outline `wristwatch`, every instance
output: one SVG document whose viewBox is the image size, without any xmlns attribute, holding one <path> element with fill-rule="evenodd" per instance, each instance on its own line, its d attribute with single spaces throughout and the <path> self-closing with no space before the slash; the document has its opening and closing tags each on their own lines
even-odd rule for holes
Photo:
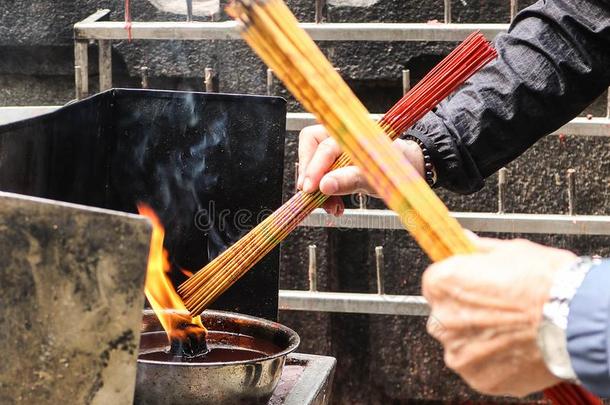
<svg viewBox="0 0 610 405">
<path fill-rule="evenodd" d="M 572 367 L 570 358 L 567 348 L 567 339 L 566 332 L 568 320 L 570 302 L 590 269 L 599 263 L 599 259 L 580 258 L 569 266 L 557 271 L 554 275 L 549 297 L 543 308 L 542 319 L 538 331 L 537 342 L 547 367 L 552 374 L 563 380 L 578 383 L 577 377 Z"/>
</svg>

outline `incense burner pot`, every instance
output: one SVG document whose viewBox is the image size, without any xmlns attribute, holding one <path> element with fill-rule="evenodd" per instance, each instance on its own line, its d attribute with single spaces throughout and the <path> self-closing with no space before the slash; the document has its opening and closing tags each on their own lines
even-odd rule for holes
<svg viewBox="0 0 610 405">
<path fill-rule="evenodd" d="M 140 355 L 138 359 L 135 404 L 266 404 L 280 379 L 287 355 L 296 349 L 300 341 L 296 332 L 280 324 L 259 318 L 227 312 L 207 310 L 201 316 L 202 322 L 208 329 L 208 346 L 212 351 L 201 360 L 177 361 L 163 351 L 167 344 L 167 339 L 160 324 L 152 311 L 148 310 L 144 312 L 140 349 Z M 240 352 L 250 354 L 248 359 L 239 356 Z"/>
</svg>

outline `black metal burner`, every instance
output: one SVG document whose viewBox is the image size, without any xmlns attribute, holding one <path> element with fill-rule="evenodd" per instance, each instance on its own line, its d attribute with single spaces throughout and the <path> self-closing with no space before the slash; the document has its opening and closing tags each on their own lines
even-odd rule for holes
<svg viewBox="0 0 610 405">
<path fill-rule="evenodd" d="M 286 103 L 282 98 L 271 97 L 145 90 L 113 89 L 67 106 L 49 114 L 0 127 L 0 190 L 135 213 L 137 201 L 147 203 L 159 215 L 166 229 L 166 244 L 173 267 L 196 271 L 281 204 Z M 215 303 L 214 308 L 249 314 L 273 320 L 277 319 L 278 279 L 279 256 L 277 248 Z M 176 271 L 176 284 L 185 278 Z"/>
</svg>

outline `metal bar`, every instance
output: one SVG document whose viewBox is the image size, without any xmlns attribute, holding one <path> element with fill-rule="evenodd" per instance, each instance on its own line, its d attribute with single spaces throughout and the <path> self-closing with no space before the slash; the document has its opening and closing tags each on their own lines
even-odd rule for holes
<svg viewBox="0 0 610 405">
<path fill-rule="evenodd" d="M 77 65 L 74 66 L 75 78 L 75 99 L 78 100 L 83 98 L 84 96 L 82 90 L 82 71 L 81 66 Z"/>
<path fill-rule="evenodd" d="M 186 19 L 187 22 L 192 22 L 193 20 L 193 0 L 186 0 L 186 6 L 187 10 Z"/>
<path fill-rule="evenodd" d="M 445 24 L 410 23 L 299 23 L 315 41 L 461 41 L 474 31 L 480 31 L 487 39 L 492 40 L 499 32 L 505 32 L 508 28 L 508 24 L 479 24 L 475 23 Z M 171 40 L 232 40 L 241 39 L 238 26 L 235 21 L 217 22 L 132 22 L 132 39 Z M 128 38 L 122 22 L 81 22 L 74 24 L 75 39 L 106 39 L 119 40 Z"/>
<path fill-rule="evenodd" d="M 610 117 L 595 117 L 589 120 L 583 117 L 577 117 L 562 127 L 552 132 L 553 135 L 564 134 L 582 136 L 610 136 Z M 311 114 L 307 113 L 287 113 L 287 131 L 299 131 L 305 127 L 317 124 L 315 117 Z M 383 114 L 370 114 L 371 119 L 375 120 L 379 120 Z"/>
<path fill-rule="evenodd" d="M 510 17 L 511 21 L 512 21 L 518 12 L 518 0 L 510 0 Z"/>
<path fill-rule="evenodd" d="M 363 210 L 367 209 L 367 197 L 362 193 L 358 193 L 357 196 L 359 209 Z"/>
<path fill-rule="evenodd" d="M 571 216 L 575 215 L 576 209 L 576 191 L 575 180 L 576 170 L 572 168 L 567 170 L 567 176 L 568 206 L 568 214 Z"/>
<path fill-rule="evenodd" d="M 309 259 L 308 267 L 309 285 L 309 291 L 317 291 L 317 264 L 316 249 L 316 245 L 311 245 L 308 247 Z"/>
<path fill-rule="evenodd" d="M 295 194 L 298 190 L 298 186 L 299 168 L 299 164 L 300 163 L 296 162 L 294 164 L 295 168 L 294 181 Z"/>
<path fill-rule="evenodd" d="M 98 43 L 99 61 L 98 59 L 99 73 L 99 88 L 100 92 L 112 88 L 112 44 L 110 40 L 99 40 Z"/>
<path fill-rule="evenodd" d="M 445 24 L 449 24 L 451 23 L 452 15 L 451 4 L 451 0 L 444 0 L 444 20 Z"/>
<path fill-rule="evenodd" d="M 382 246 L 375 247 L 376 266 L 376 270 L 377 288 L 378 294 L 385 294 L 384 281 L 383 275 L 384 273 L 384 255 Z"/>
<path fill-rule="evenodd" d="M 610 87 L 608 88 L 607 101 L 607 112 L 606 116 L 609 120 L 610 118 Z"/>
<path fill-rule="evenodd" d="M 0 107 L 0 125 L 4 125 L 13 122 L 38 116 L 44 114 L 52 112 L 58 108 L 58 106 L 34 106 L 30 107 Z"/>
<path fill-rule="evenodd" d="M 89 91 L 88 82 L 88 40 L 75 40 L 74 50 L 75 60 L 75 93 L 76 99 L 81 99 L 87 96 Z"/>
<path fill-rule="evenodd" d="M 408 296 L 380 294 L 352 293 L 326 292 L 317 292 L 293 290 L 279 290 L 279 309 L 284 310 L 351 313 L 397 315 L 425 316 L 429 315 L 429 308 L 424 297 L 420 296 Z"/>
<path fill-rule="evenodd" d="M 507 168 L 501 168 L 498 173 L 498 213 L 505 213 L 505 204 L 506 186 L 506 182 Z"/>
<path fill-rule="evenodd" d="M 407 93 L 410 89 L 411 88 L 410 79 L 410 71 L 409 69 L 406 69 L 402 70 L 402 79 L 403 95 Z"/>
<path fill-rule="evenodd" d="M 204 77 L 205 91 L 208 92 L 215 92 L 214 84 L 215 72 L 213 68 L 206 67 L 204 70 Z"/>
<path fill-rule="evenodd" d="M 322 22 L 323 4 L 323 0 L 314 0 L 315 2 L 315 23 L 317 23 L 318 24 Z"/>
<path fill-rule="evenodd" d="M 94 13 L 87 17 L 79 23 L 84 23 L 84 24 L 97 22 L 102 20 L 106 20 L 109 15 L 111 11 L 108 9 L 99 9 Z"/>
<path fill-rule="evenodd" d="M 143 89 L 147 89 L 149 88 L 148 73 L 149 68 L 145 66 L 142 66 L 140 70 L 141 72 L 141 86 Z"/>
<path fill-rule="evenodd" d="M 610 236 L 610 216 L 575 215 L 571 216 L 564 215 L 480 213 L 462 212 L 452 212 L 452 216 L 457 219 L 462 226 L 475 232 L 521 233 L 530 234 L 560 234 L 583 235 L 603 235 Z M 404 229 L 399 217 L 393 212 L 389 210 L 370 210 L 346 209 L 343 216 L 337 217 L 326 214 L 322 209 L 317 209 L 302 222 L 300 226 L 313 227 L 354 229 Z"/>
<path fill-rule="evenodd" d="M 273 74 L 273 70 L 269 68 L 268 68 L 266 72 L 267 73 L 266 78 L 266 87 L 267 95 L 271 96 L 272 94 L 273 96 L 273 83 L 274 79 Z"/>
<path fill-rule="evenodd" d="M 577 118 L 551 134 L 555 135 L 562 134 L 567 134 L 579 136 L 591 136 L 610 137 L 610 118 L 592 118 L 590 121 L 585 118 Z M 313 115 L 306 113 L 287 113 L 287 126 L 286 130 L 292 132 L 299 131 L 306 126 L 313 125 L 317 123 Z M 23 109 L 27 110 L 33 108 L 40 108 L 37 106 L 22 106 L 18 107 L 10 107 L 16 111 Z M 383 114 L 370 114 L 371 119 L 376 120 L 380 119 Z M 43 106 L 46 108 L 57 109 L 61 106 Z"/>
</svg>

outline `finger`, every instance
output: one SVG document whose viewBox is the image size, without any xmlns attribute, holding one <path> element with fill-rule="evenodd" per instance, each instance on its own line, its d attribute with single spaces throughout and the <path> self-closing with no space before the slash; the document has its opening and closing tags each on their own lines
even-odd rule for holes
<svg viewBox="0 0 610 405">
<path fill-rule="evenodd" d="M 469 231 L 470 233 L 469 237 L 475 246 L 477 250 L 482 253 L 487 253 L 504 245 L 507 242 L 504 240 L 492 238 L 478 237 L 473 233 Z"/>
<path fill-rule="evenodd" d="M 429 334 L 438 341 L 441 342 L 445 329 L 444 325 L 440 322 L 434 312 L 432 311 L 426 323 L 426 327 L 428 334 Z"/>
<path fill-rule="evenodd" d="M 327 195 L 347 195 L 359 192 L 369 194 L 373 194 L 375 193 L 366 180 L 358 167 L 354 166 L 348 166 L 346 167 L 340 168 L 328 173 L 321 179 L 319 188 L 321 192 Z"/>
<path fill-rule="evenodd" d="M 434 263 L 427 268 L 423 274 L 422 281 L 422 292 L 424 297 L 431 303 L 437 298 L 442 297 L 449 297 L 455 294 L 456 289 L 468 287 L 463 283 L 472 283 L 472 269 L 476 269 L 480 267 L 481 255 L 475 253 L 468 255 L 456 255 L 442 261 Z"/>
<path fill-rule="evenodd" d="M 299 161 L 298 172 L 297 187 L 302 190 L 303 182 L 304 172 L 317 148 L 320 142 L 329 137 L 327 132 L 322 125 L 312 125 L 314 126 L 309 126 L 302 129 L 299 135 L 298 156 Z"/>
<path fill-rule="evenodd" d="M 303 191 L 310 193 L 314 192 L 318 189 L 320 180 L 328 171 L 336 159 L 340 156 L 341 152 L 340 148 L 336 142 L 331 138 L 327 138 L 319 144 L 305 169 L 303 183 Z"/>
<path fill-rule="evenodd" d="M 344 205 L 343 200 L 337 196 L 333 196 L 327 199 L 323 205 L 323 207 L 327 213 L 335 216 L 339 216 L 343 214 L 344 210 Z"/>
</svg>

